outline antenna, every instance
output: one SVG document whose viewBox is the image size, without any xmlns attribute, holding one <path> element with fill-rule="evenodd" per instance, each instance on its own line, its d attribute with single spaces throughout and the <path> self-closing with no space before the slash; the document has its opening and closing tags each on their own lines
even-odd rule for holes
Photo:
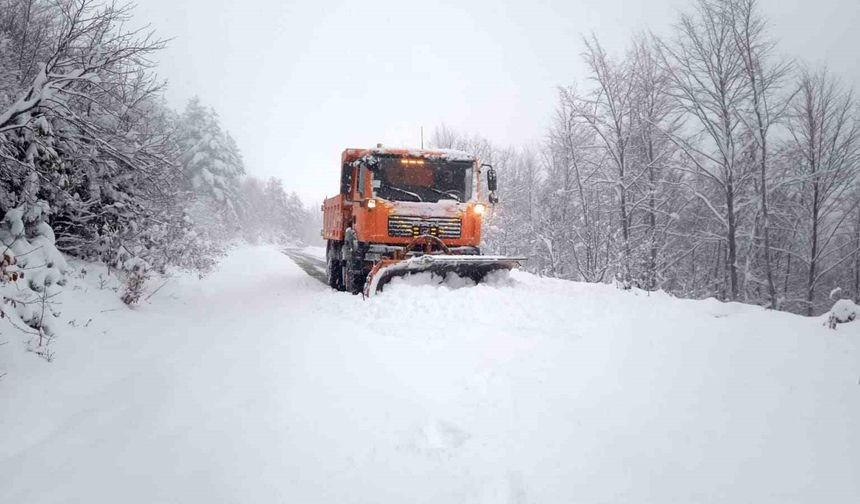
<svg viewBox="0 0 860 504">
<path fill-rule="evenodd" d="M 421 149 L 424 149 L 424 133 L 423 126 L 421 126 L 420 131 L 420 137 Z"/>
</svg>

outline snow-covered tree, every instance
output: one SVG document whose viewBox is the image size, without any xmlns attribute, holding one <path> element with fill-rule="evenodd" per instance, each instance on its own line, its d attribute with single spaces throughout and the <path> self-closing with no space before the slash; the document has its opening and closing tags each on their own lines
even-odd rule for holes
<svg viewBox="0 0 860 504">
<path fill-rule="evenodd" d="M 194 215 L 199 224 L 204 225 L 213 235 L 223 237 L 235 235 L 238 230 L 238 221 L 241 208 L 239 193 L 240 178 L 245 172 L 243 162 L 236 143 L 228 133 L 222 130 L 217 114 L 213 109 L 203 106 L 198 98 L 193 98 L 187 105 L 179 123 L 178 141 L 181 149 L 180 159 L 184 175 L 197 200 L 194 210 Z"/>
</svg>

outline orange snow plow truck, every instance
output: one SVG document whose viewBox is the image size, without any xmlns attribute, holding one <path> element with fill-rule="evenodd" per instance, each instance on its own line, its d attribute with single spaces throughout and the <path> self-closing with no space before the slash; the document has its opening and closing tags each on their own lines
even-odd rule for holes
<svg viewBox="0 0 860 504">
<path fill-rule="evenodd" d="M 493 167 L 464 152 L 449 150 L 384 149 L 380 146 L 375 149 L 346 149 L 342 155 L 339 194 L 324 201 L 322 208 L 324 215 L 323 238 L 327 240 L 326 266 L 328 283 L 332 288 L 370 296 L 380 292 L 392 278 L 423 272 L 444 276 L 452 273 L 479 282 L 491 271 L 513 269 L 525 258 L 481 255 L 480 244 L 482 219 L 490 204 L 495 203 L 496 175 Z M 481 193 L 481 180 L 485 174 L 488 193 L 486 200 Z"/>
</svg>

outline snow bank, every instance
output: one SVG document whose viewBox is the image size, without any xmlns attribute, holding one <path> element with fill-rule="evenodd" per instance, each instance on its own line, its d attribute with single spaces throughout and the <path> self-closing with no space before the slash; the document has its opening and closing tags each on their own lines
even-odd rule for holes
<svg viewBox="0 0 860 504">
<path fill-rule="evenodd" d="M 327 289 L 273 248 L 235 248 L 217 270 L 201 282 L 179 277 L 135 311 L 124 309 L 114 295 L 102 297 L 92 274 L 74 284 L 87 296 L 71 297 L 64 311 L 70 333 L 57 341 L 55 363 L 32 362 L 32 355 L 7 347 L 0 355 L 7 374 L 0 386 L 0 502 L 381 502 L 476 503 L 517 502 L 655 502 L 855 503 L 860 497 L 856 476 L 860 461 L 859 324 L 848 324 L 833 332 L 814 319 L 711 301 L 684 301 L 667 296 L 540 278 L 518 271 L 467 289 L 418 277 L 392 282 L 383 294 L 366 300 Z"/>
</svg>

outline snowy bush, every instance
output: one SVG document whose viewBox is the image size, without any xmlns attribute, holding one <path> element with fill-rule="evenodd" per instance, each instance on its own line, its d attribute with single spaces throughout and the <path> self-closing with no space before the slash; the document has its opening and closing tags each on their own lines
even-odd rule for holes
<svg viewBox="0 0 860 504">
<path fill-rule="evenodd" d="M 55 334 L 53 321 L 56 316 L 53 300 L 65 283 L 65 275 L 68 269 L 65 259 L 56 247 L 54 233 L 50 226 L 45 222 L 49 209 L 46 203 L 40 202 L 29 209 L 15 208 L 7 211 L 0 225 L 0 241 L 3 247 L 1 264 L 2 275 L 0 315 L 16 327 L 33 336 L 29 344 L 31 350 L 50 360 L 51 354 L 48 347 Z"/>
<path fill-rule="evenodd" d="M 831 329 L 835 329 L 838 324 L 854 321 L 860 313 L 860 305 L 858 305 L 849 299 L 841 299 L 836 302 L 828 313 L 828 325 Z"/>
<path fill-rule="evenodd" d="M 123 264 L 123 268 L 126 272 L 126 280 L 125 289 L 120 299 L 127 305 L 134 305 L 138 303 L 143 293 L 145 285 L 149 272 L 149 265 L 144 261 L 137 258 L 133 258 L 128 260 Z"/>
</svg>

